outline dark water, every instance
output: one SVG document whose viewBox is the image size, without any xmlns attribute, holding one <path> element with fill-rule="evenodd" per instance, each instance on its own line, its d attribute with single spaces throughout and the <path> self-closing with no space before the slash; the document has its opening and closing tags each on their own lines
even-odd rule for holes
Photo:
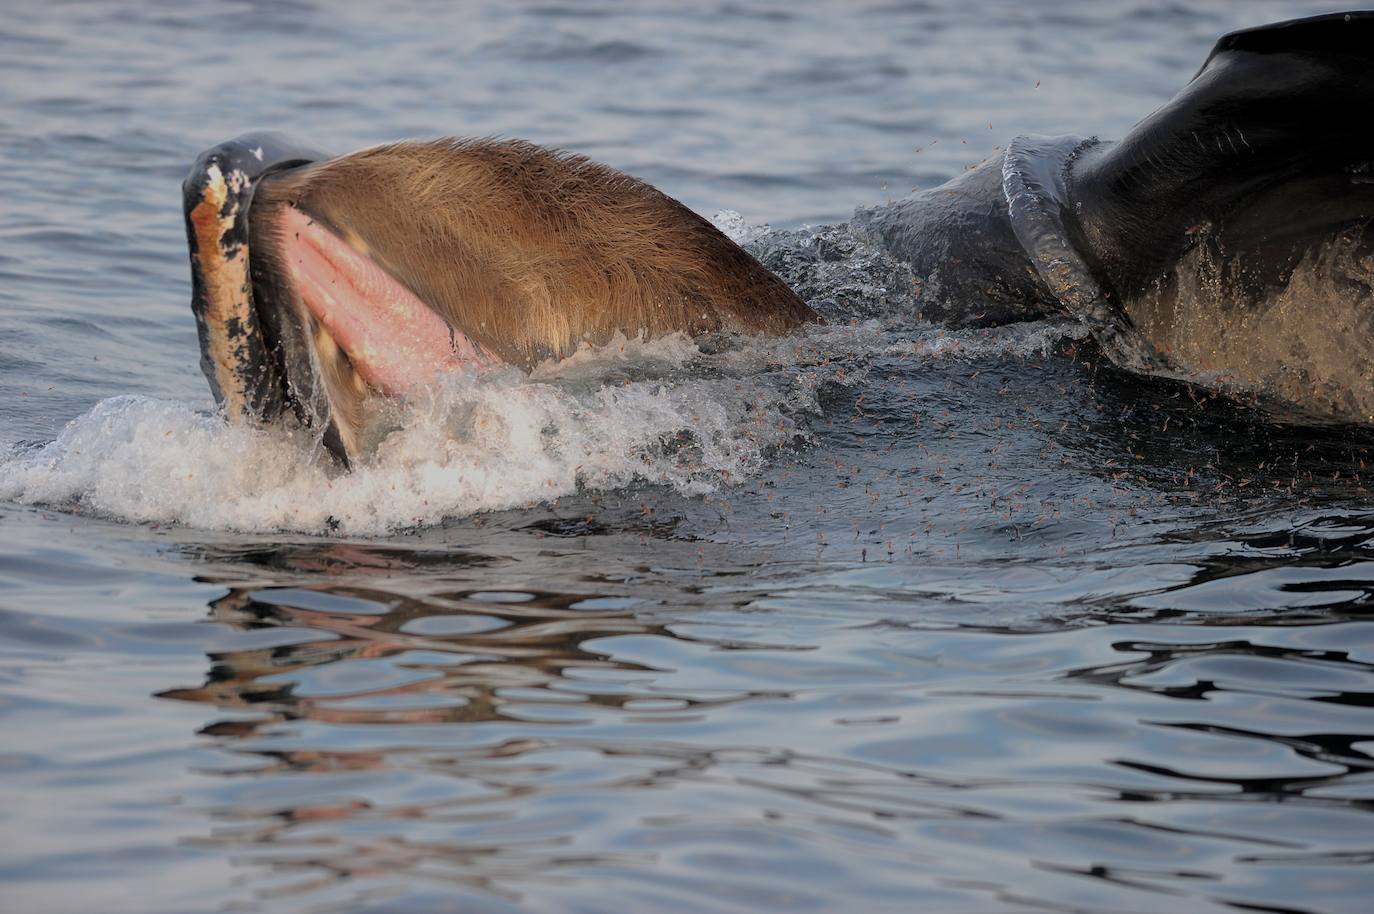
<svg viewBox="0 0 1374 914">
<path fill-rule="evenodd" d="M 248 127 L 283 126 L 340 151 L 407 134 L 510 134 L 577 149 L 649 179 L 708 215 L 726 208 L 778 228 L 822 222 L 955 174 L 1019 132 L 1119 134 L 1181 85 L 1225 29 L 1327 9 L 1309 4 L 935 3 L 883 4 L 44 4 L 9 10 L 0 25 L 0 720 L 0 909 L 16 912 L 403 911 L 1368 911 L 1374 891 L 1374 535 L 1368 438 L 1267 425 L 1238 408 L 1103 368 L 1074 328 L 1051 324 L 954 335 L 910 322 L 838 326 L 780 342 L 636 343 L 534 379 L 459 380 L 359 475 L 333 477 L 295 440 L 227 431 L 211 416 L 190 316 L 177 183 L 198 149 Z M 825 275 L 835 300 L 881 302 L 893 292 L 856 283 L 856 251 L 836 252 Z"/>
</svg>

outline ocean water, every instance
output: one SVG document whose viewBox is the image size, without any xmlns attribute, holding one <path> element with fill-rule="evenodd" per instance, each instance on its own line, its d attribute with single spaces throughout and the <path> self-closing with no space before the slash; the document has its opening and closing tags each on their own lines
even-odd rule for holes
<svg viewBox="0 0 1374 914">
<path fill-rule="evenodd" d="M 1143 381 L 1103 365 L 1080 327 L 1055 321 L 957 333 L 902 316 L 899 297 L 818 227 L 960 173 L 1020 133 L 1119 135 L 1182 86 L 1225 30 L 1331 9 L 1316 3 L 987 2 L 739 3 L 15 3 L 0 21 L 0 911 L 13 912 L 1003 912 L 1366 912 L 1374 895 L 1374 541 L 1371 437 L 1282 426 L 1179 385 Z M 649 180 L 754 245 L 769 227 L 815 234 L 818 295 L 852 319 L 780 339 L 626 339 L 527 375 L 460 376 L 403 406 L 374 460 L 349 476 L 330 469 L 309 439 L 225 426 L 199 373 L 178 184 L 200 149 L 249 128 L 279 128 L 338 152 L 403 136 L 514 135 L 582 152 Z"/>
</svg>

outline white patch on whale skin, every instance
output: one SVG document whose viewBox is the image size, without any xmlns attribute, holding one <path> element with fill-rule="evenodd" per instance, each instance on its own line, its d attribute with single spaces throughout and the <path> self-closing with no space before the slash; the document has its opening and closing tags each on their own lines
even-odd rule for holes
<svg viewBox="0 0 1374 914">
<path fill-rule="evenodd" d="M 808 417 L 818 412 L 817 389 L 821 382 L 862 384 L 867 358 L 911 358 L 912 371 L 931 360 L 992 355 L 1039 357 L 1064 337 L 1085 335 L 1079 326 L 1059 321 L 953 333 L 929 326 L 898 334 L 872 323 L 812 328 L 789 338 L 717 338 L 711 348 L 680 333 L 653 340 L 619 340 L 542 368 L 535 378 L 511 368 L 453 374 L 430 390 L 390 407 L 392 430 L 352 472 L 342 472 L 324 455 L 319 442 L 303 432 L 236 424 L 184 402 L 125 396 L 106 399 L 68 424 L 54 442 L 0 452 L 0 498 L 136 522 L 174 523 L 207 529 L 381 535 L 454 517 L 545 502 L 581 490 L 606 490 L 644 482 L 666 485 L 684 494 L 704 494 L 757 474 L 779 449 L 806 438 Z"/>
<path fill-rule="evenodd" d="M 737 244 L 745 244 L 757 238 L 770 232 L 771 228 L 769 224 L 752 225 L 747 222 L 739 212 L 731 210 L 723 210 L 714 214 L 710 220 L 715 227 Z"/>
</svg>

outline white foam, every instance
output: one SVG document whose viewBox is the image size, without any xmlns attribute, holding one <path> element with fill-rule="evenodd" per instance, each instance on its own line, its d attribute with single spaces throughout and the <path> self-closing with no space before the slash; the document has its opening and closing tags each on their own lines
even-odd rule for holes
<svg viewBox="0 0 1374 914">
<path fill-rule="evenodd" d="M 877 320 L 812 327 L 804 333 L 790 336 L 751 338 L 746 346 L 726 348 L 703 357 L 713 371 L 747 374 L 781 366 L 823 365 L 839 360 L 859 361 L 881 357 L 912 358 L 916 362 L 949 358 L 969 359 L 990 357 L 1020 359 L 1047 357 L 1058 343 L 1066 339 L 1083 340 L 1090 336 L 1086 328 L 1072 320 L 1050 320 L 1021 323 L 999 327 L 952 330 L 928 323 L 895 331 Z"/>
<path fill-rule="evenodd" d="M 530 378 L 537 380 L 565 379 L 602 380 L 617 370 L 632 371 L 638 376 L 665 374 L 684 367 L 702 353 L 691 336 L 681 331 L 649 339 L 642 334 L 630 339 L 618 331 L 609 342 L 599 347 L 584 343 L 571 355 L 560 360 L 547 360 L 534 367 Z"/>
<path fill-rule="evenodd" d="M 304 434 L 231 425 L 184 403 L 129 396 L 107 399 L 70 423 L 50 445 L 0 457 L 0 499 L 69 508 L 139 522 L 171 522 L 211 529 L 327 531 L 366 535 L 437 522 L 446 517 L 530 504 L 586 488 L 605 489 L 642 481 L 668 484 L 686 493 L 704 492 L 757 471 L 770 447 L 786 443 L 797 432 L 792 413 L 815 405 L 777 382 L 753 384 L 698 378 L 681 383 L 624 380 L 582 388 L 531 379 L 511 370 L 484 377 L 459 376 L 430 394 L 396 409 L 397 428 L 381 442 L 373 458 L 349 473 L 340 473 Z"/>
<path fill-rule="evenodd" d="M 854 327 L 816 327 L 794 337 L 717 341 L 713 351 L 680 334 L 651 341 L 621 339 L 526 376 L 514 369 L 451 378 L 441 387 L 394 409 L 395 429 L 382 440 L 372 458 L 347 474 L 339 471 L 311 438 L 300 432 L 235 426 L 188 403 L 129 396 L 106 399 L 68 425 L 53 443 L 0 455 L 0 499 L 56 507 L 137 522 L 175 523 L 210 529 L 319 532 L 375 535 L 470 514 L 543 502 L 583 489 L 612 489 L 640 482 L 665 484 L 685 494 L 705 493 L 758 472 L 774 449 L 805 436 L 806 414 L 818 410 L 815 392 L 820 382 L 856 383 L 855 359 L 896 355 L 928 359 L 984 354 L 1035 355 L 1072 330 L 1068 325 L 1050 324 L 950 333 L 933 329 L 898 336 L 871 323 Z"/>
</svg>

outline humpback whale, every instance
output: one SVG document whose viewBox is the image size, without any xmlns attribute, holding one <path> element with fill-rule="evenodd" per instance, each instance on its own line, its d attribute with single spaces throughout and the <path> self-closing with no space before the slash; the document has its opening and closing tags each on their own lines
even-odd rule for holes
<svg viewBox="0 0 1374 914">
<path fill-rule="evenodd" d="M 936 188 L 857 214 L 847 228 L 877 245 L 922 284 L 921 315 L 961 326 L 1069 315 L 1085 324 L 1107 357 L 1125 370 L 1201 383 L 1301 422 L 1374 423 L 1374 237 L 1374 127 L 1362 113 L 1374 94 L 1374 12 L 1348 12 L 1295 20 L 1225 34 L 1183 90 L 1114 143 L 1093 137 L 1015 137 L 998 157 Z M 366 398 L 402 394 L 448 370 L 506 364 L 525 367 L 622 333 L 708 332 L 783 333 L 823 318 L 787 286 L 783 260 L 750 255 L 685 206 L 644 183 L 583 158 L 517 141 L 451 140 L 394 143 L 336 157 L 272 133 L 248 133 L 200 155 L 183 185 L 201 363 L 217 401 L 232 421 L 271 422 L 288 415 L 319 432 L 325 445 L 345 466 L 365 453 Z"/>
</svg>

